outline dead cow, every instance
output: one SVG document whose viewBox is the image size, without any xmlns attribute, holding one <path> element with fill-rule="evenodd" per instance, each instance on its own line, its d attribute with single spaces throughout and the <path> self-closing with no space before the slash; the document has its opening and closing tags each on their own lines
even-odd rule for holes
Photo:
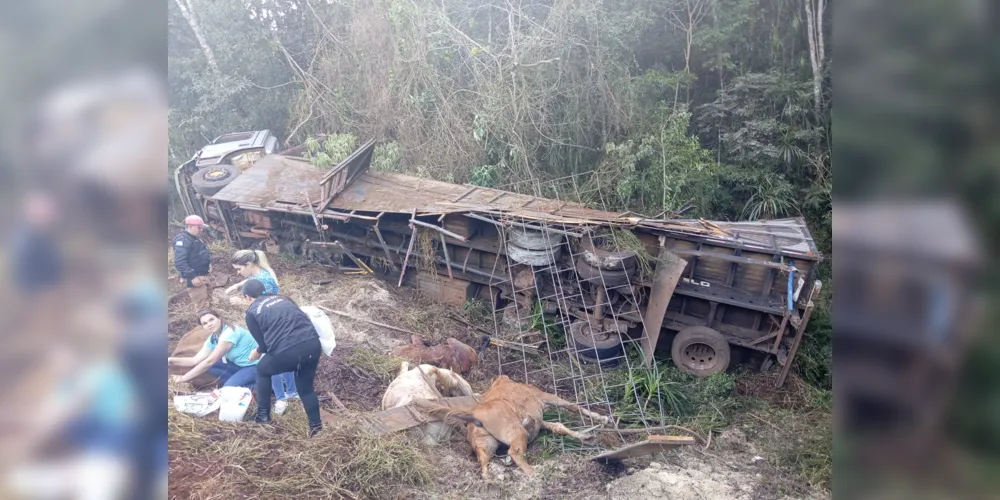
<svg viewBox="0 0 1000 500">
<path fill-rule="evenodd" d="M 382 399 L 382 410 L 405 406 L 415 399 L 439 399 L 444 397 L 463 396 L 473 396 L 471 385 L 459 375 L 447 369 L 437 367 L 426 364 L 419 365 L 411 369 L 409 363 L 403 361 L 398 375 L 389 385 Z M 450 426 L 442 422 L 429 422 L 420 426 L 417 430 L 425 444 L 434 445 L 446 439 L 450 430 Z"/>
<path fill-rule="evenodd" d="M 456 423 L 454 419 L 467 423 L 467 438 L 478 458 L 484 479 L 489 479 L 488 464 L 501 442 L 509 446 L 508 454 L 526 475 L 533 476 L 534 471 L 524 458 L 528 443 L 534 439 L 542 428 L 557 433 L 573 437 L 582 441 L 591 439 L 595 436 L 570 430 L 560 423 L 543 421 L 543 413 L 546 407 L 560 407 L 597 420 L 603 424 L 610 422 L 610 417 L 600 415 L 529 385 L 515 382 L 502 374 L 494 379 L 491 385 L 478 404 L 470 410 L 464 411 L 420 400 L 414 402 L 417 407 L 448 422 Z"/>
<path fill-rule="evenodd" d="M 412 335 L 410 344 L 399 346 L 393 349 L 393 354 L 413 362 L 430 364 L 463 374 L 467 374 L 476 365 L 478 358 L 476 352 L 473 348 L 453 338 L 449 338 L 443 343 L 428 347 L 418 335 Z"/>
<path fill-rule="evenodd" d="M 208 331 L 199 326 L 186 333 L 179 341 L 171 355 L 173 357 L 188 357 L 196 355 L 203 347 L 210 334 Z M 194 388 L 200 388 L 213 387 L 218 385 L 219 378 L 207 372 L 206 372 L 189 381 Z M 169 366 L 168 370 L 171 375 L 183 375 L 192 369 L 189 367 Z"/>
</svg>

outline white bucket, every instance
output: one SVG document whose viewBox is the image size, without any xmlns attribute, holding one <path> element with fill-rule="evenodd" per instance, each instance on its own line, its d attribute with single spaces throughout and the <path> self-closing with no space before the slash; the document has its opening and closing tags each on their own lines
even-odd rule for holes
<svg viewBox="0 0 1000 500">
<path fill-rule="evenodd" d="M 230 421 L 235 422 L 242 421 L 247 411 L 252 398 L 252 393 L 249 388 L 241 387 L 223 387 L 219 390 L 221 403 L 219 417 L 221 421 Z"/>
</svg>

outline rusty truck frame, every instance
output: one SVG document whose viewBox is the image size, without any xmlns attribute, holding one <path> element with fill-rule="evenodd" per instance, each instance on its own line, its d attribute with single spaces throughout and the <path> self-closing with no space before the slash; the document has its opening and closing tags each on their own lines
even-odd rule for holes
<svg viewBox="0 0 1000 500">
<path fill-rule="evenodd" d="M 468 299 L 481 298 L 498 311 L 520 301 L 525 291 L 550 313 L 574 317 L 602 326 L 609 317 L 632 328 L 644 327 L 643 350 L 649 363 L 655 351 L 669 343 L 675 365 L 700 376 L 726 369 L 729 345 L 760 354 L 762 371 L 777 362 L 782 367 L 776 383 L 783 384 L 801 341 L 822 284 L 815 278 L 821 256 L 802 218 L 745 222 L 715 222 L 691 219 L 655 219 L 591 209 L 580 204 L 483 187 L 442 182 L 395 173 L 369 171 L 376 143 L 369 141 L 326 173 L 302 157 L 303 146 L 272 155 L 264 146 L 268 134 L 255 135 L 249 149 L 226 148 L 208 165 L 199 165 L 202 153 L 177 169 L 179 191 L 187 211 L 201 214 L 209 224 L 240 248 L 277 244 L 282 251 L 307 256 L 324 264 L 340 265 L 346 253 L 376 268 L 375 261 L 399 283 L 419 283 L 423 274 L 415 270 L 417 259 L 412 257 L 417 231 L 433 231 L 434 256 L 428 256 L 442 279 L 423 279 L 436 284 L 427 290 L 438 299 L 460 304 Z M 626 282 L 597 287 L 571 266 L 556 269 L 555 258 L 547 268 L 513 263 L 509 238 L 512 229 L 560 236 L 558 244 L 575 250 L 594 247 L 595 233 L 612 228 L 631 231 L 654 260 L 653 275 L 632 275 Z M 209 192 L 193 190 L 192 176 L 228 175 Z M 534 275 L 534 292 L 517 286 L 514 275 L 529 267 Z M 546 303 L 545 286 L 571 290 Z M 232 168 L 224 162 L 236 155 L 252 159 Z M 721 356 L 726 349 L 724 364 L 707 362 Z M 604 281 L 611 271 L 598 271 L 598 281 Z M 678 338 L 692 344 L 677 351 Z M 712 338 L 724 338 L 726 346 L 711 342 Z"/>
</svg>

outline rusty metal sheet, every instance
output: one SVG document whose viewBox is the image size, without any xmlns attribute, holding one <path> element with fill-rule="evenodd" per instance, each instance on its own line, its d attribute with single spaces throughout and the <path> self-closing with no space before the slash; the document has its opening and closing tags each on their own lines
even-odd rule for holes
<svg viewBox="0 0 1000 500">
<path fill-rule="evenodd" d="M 592 458 L 593 461 L 604 462 L 614 461 L 645 456 L 670 450 L 677 447 L 695 444 L 695 438 L 688 436 L 666 436 L 650 435 L 647 440 L 629 445 L 623 447 L 612 451 L 606 452 Z"/>
<path fill-rule="evenodd" d="M 793 218 L 739 222 L 707 221 L 696 219 L 677 219 L 666 221 L 643 220 L 643 225 L 652 228 L 661 228 L 666 231 L 684 232 L 688 229 L 694 230 L 712 227 L 704 236 L 707 240 L 738 244 L 745 247 L 758 248 L 771 252 L 781 252 L 797 254 L 808 260 L 820 260 L 820 255 L 803 218 Z"/>
<path fill-rule="evenodd" d="M 396 173 L 380 172 L 366 172 L 334 199 L 330 206 L 340 210 L 354 210 L 374 212 L 390 212 L 407 213 L 416 208 L 419 213 L 446 213 L 467 211 L 469 206 L 485 205 L 498 210 L 517 211 L 526 208 L 536 212 L 546 213 L 557 212 L 568 207 L 583 209 L 582 205 L 485 188 L 443 182 Z M 452 202 L 461 198 L 461 203 Z"/>
<path fill-rule="evenodd" d="M 267 155 L 212 197 L 214 200 L 264 208 L 271 207 L 280 202 L 299 204 L 305 209 L 306 202 L 303 191 L 307 190 L 310 199 L 315 202 L 320 200 L 320 182 L 326 172 L 306 161 L 278 155 Z"/>
<path fill-rule="evenodd" d="M 341 192 L 333 197 L 324 213 L 331 214 L 354 212 L 390 213 L 441 214 L 471 212 L 490 215 L 497 219 L 510 218 L 564 225 L 611 225 L 644 228 L 658 234 L 672 233 L 698 236 L 707 240 L 784 253 L 811 260 L 817 260 L 821 258 L 804 220 L 800 218 L 745 222 L 647 219 L 630 213 L 620 214 L 587 208 L 582 204 L 542 198 L 499 190 L 444 182 L 396 173 L 368 171 L 354 177 L 354 181 L 330 187 L 328 194 L 342 188 Z M 309 199 L 315 202 L 323 203 L 321 181 L 334 172 L 325 172 L 303 159 L 269 154 L 212 198 L 217 200 L 257 207 L 308 213 L 303 191 L 308 189 Z M 367 142 L 363 153 L 373 148 Z"/>
</svg>

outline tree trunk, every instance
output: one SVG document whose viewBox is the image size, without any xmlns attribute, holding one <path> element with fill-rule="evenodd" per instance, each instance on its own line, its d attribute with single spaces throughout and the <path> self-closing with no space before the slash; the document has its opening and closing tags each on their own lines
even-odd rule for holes
<svg viewBox="0 0 1000 500">
<path fill-rule="evenodd" d="M 188 0 L 174 0 L 183 16 L 191 28 L 200 46 L 210 68 L 213 72 L 217 74 L 221 73 L 213 52 L 210 47 L 198 22 L 194 14 L 192 6 Z"/>
<path fill-rule="evenodd" d="M 825 57 L 825 46 L 823 32 L 823 17 L 827 0 L 803 0 L 806 13 L 810 60 L 813 73 L 813 81 L 814 103 L 817 114 L 821 114 L 823 107 L 823 91 L 822 87 Z"/>
</svg>

